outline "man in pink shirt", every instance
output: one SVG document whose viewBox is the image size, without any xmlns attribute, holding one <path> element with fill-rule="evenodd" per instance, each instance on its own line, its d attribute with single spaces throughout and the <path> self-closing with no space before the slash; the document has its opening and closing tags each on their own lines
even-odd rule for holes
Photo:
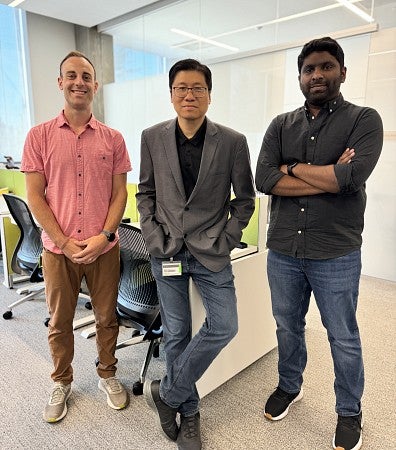
<svg viewBox="0 0 396 450">
<path fill-rule="evenodd" d="M 85 278 L 90 294 L 96 321 L 96 338 L 99 362 L 96 370 L 100 378 L 98 386 L 107 396 L 107 404 L 114 409 L 122 409 L 128 405 L 129 395 L 115 376 L 116 368 L 115 348 L 118 334 L 118 326 L 115 312 L 120 271 L 118 236 L 116 232 L 123 215 L 127 199 L 126 174 L 132 168 L 123 138 L 119 132 L 108 127 L 95 119 L 92 113 L 92 105 L 98 86 L 94 67 L 87 57 L 78 52 L 71 52 L 61 61 L 58 85 L 63 92 L 65 99 L 64 109 L 56 118 L 32 128 L 27 136 L 23 154 L 21 169 L 26 175 L 27 199 L 32 212 L 43 229 L 43 266 L 46 289 L 46 297 L 50 315 L 48 341 L 54 365 L 54 369 L 51 375 L 54 385 L 43 415 L 46 422 L 57 422 L 66 415 L 73 377 L 72 363 L 74 352 L 73 320 L 81 281 Z"/>
</svg>

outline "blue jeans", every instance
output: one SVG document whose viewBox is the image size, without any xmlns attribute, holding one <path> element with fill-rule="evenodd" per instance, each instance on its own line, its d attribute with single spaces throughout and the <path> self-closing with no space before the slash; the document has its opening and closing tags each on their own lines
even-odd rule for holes
<svg viewBox="0 0 396 450">
<path fill-rule="evenodd" d="M 159 294 L 164 336 L 164 346 L 166 357 L 166 374 L 161 381 L 160 388 L 160 396 L 167 405 L 176 408 L 184 416 L 194 415 L 199 409 L 199 397 L 195 384 L 201 377 L 218 354 L 231 340 L 236 335 L 238 327 L 235 288 L 231 263 L 219 272 L 212 272 L 199 263 L 196 258 L 184 247 L 172 260 L 182 262 L 182 276 L 162 276 L 162 262 L 167 260 L 152 257 L 151 261 L 153 274 L 156 280 Z M 200 293 L 206 313 L 206 318 L 199 331 L 192 338 L 192 328 L 191 311 L 189 297 L 189 285 L 191 277 Z"/>
<path fill-rule="evenodd" d="M 267 270 L 271 293 L 273 315 L 277 323 L 279 387 L 289 393 L 296 393 L 301 389 L 307 358 L 305 339 L 305 317 L 309 307 L 311 292 L 313 292 L 321 317 L 322 323 L 326 329 L 333 359 L 335 377 L 334 388 L 336 396 L 336 413 L 345 416 L 360 414 L 364 382 L 364 372 L 361 345 L 356 315 L 361 264 L 361 254 L 359 250 L 338 258 L 319 260 L 289 257 L 270 250 L 268 255 Z"/>
</svg>

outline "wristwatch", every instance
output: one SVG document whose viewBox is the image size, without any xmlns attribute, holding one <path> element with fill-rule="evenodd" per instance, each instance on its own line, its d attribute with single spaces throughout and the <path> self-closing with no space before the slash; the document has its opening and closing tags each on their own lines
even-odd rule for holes
<svg viewBox="0 0 396 450">
<path fill-rule="evenodd" d="M 287 172 L 289 176 L 295 177 L 294 173 L 293 172 L 293 168 L 300 162 L 295 162 L 289 165 L 287 165 Z"/>
<path fill-rule="evenodd" d="M 115 236 L 116 237 L 114 232 L 110 232 L 105 230 L 103 230 L 102 229 L 101 234 L 104 234 L 109 242 L 113 242 L 115 240 Z"/>
</svg>

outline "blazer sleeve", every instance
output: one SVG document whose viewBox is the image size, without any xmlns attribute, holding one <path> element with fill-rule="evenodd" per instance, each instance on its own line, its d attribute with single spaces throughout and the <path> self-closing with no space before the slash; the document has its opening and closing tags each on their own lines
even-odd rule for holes
<svg viewBox="0 0 396 450">
<path fill-rule="evenodd" d="M 162 227 L 157 222 L 155 218 L 156 200 L 156 193 L 154 173 L 154 168 L 150 150 L 146 138 L 146 132 L 143 130 L 141 137 L 140 171 L 140 179 L 136 196 L 138 209 L 140 216 L 140 222 L 142 233 L 145 238 L 153 234 L 157 234 L 160 241 L 164 242 L 164 233 Z"/>
<path fill-rule="evenodd" d="M 239 245 L 242 235 L 242 231 L 247 225 L 254 211 L 255 205 L 255 193 L 248 146 L 246 136 L 240 135 L 231 174 L 232 187 L 234 196 L 230 203 L 230 215 L 225 227 L 225 232 L 230 245 L 230 249 L 234 248 Z"/>
</svg>

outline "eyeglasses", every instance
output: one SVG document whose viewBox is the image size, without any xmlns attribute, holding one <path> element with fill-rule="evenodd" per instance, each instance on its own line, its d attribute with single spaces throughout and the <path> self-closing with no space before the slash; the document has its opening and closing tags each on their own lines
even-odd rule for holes
<svg viewBox="0 0 396 450">
<path fill-rule="evenodd" d="M 188 95 L 188 91 L 191 91 L 194 97 L 197 98 L 201 98 L 205 96 L 207 89 L 206 87 L 202 87 L 198 86 L 194 87 L 189 87 L 182 86 L 178 87 L 174 87 L 172 88 L 174 92 L 177 97 L 182 98 L 186 97 Z"/>
</svg>

